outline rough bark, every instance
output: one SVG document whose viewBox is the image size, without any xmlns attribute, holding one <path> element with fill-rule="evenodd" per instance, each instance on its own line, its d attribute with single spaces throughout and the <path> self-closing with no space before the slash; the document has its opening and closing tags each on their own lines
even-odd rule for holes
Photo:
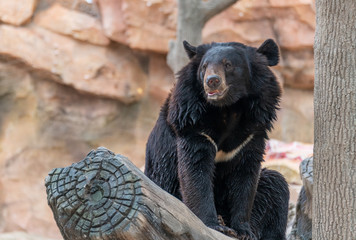
<svg viewBox="0 0 356 240">
<path fill-rule="evenodd" d="M 85 159 L 68 167 L 55 169 L 50 172 L 45 182 L 47 191 L 48 203 L 52 210 L 58 226 L 65 240 L 86 240 L 90 239 L 101 240 L 107 239 L 124 240 L 198 240 L 229 240 L 233 239 L 207 227 L 180 201 L 161 189 L 151 181 L 125 157 L 115 154 L 104 148 L 99 148 L 95 151 L 91 151 Z"/>
<path fill-rule="evenodd" d="M 318 0 L 316 4 L 316 18 L 317 25 L 315 39 L 315 128 L 314 163 L 313 215 L 313 239 L 318 240 L 335 239 L 352 240 L 356 239 L 356 228 L 355 224 L 356 212 L 356 190 L 355 186 L 356 182 L 356 89 L 356 0 Z"/>
<path fill-rule="evenodd" d="M 185 40 L 195 46 L 202 43 L 202 30 L 206 22 L 214 16 L 238 1 L 236 0 L 178 0 L 178 8 L 177 31 L 177 35 L 176 40 L 170 42 L 169 50 L 167 58 L 167 62 L 170 67 L 174 73 L 177 73 L 188 61 L 182 42 Z"/>
</svg>

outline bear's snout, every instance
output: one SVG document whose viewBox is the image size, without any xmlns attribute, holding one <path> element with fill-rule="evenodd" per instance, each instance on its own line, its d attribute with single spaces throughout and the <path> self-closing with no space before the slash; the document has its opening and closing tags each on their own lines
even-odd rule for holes
<svg viewBox="0 0 356 240">
<path fill-rule="evenodd" d="M 210 62 L 206 64 L 204 71 L 204 79 L 203 77 L 204 88 L 206 95 L 207 100 L 212 103 L 215 102 L 215 103 L 223 99 L 228 91 L 228 88 L 225 77 L 225 72 L 223 64 L 218 63 L 214 62 Z"/>
<path fill-rule="evenodd" d="M 206 82 L 207 86 L 212 90 L 214 90 L 218 88 L 220 86 L 221 82 L 221 78 L 217 75 L 209 75 L 208 77 L 207 75 Z"/>
</svg>

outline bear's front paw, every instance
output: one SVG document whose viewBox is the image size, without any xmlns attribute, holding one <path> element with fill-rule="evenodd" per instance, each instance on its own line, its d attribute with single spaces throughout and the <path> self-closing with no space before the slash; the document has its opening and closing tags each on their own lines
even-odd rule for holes
<svg viewBox="0 0 356 240">
<path fill-rule="evenodd" d="M 257 240 L 257 238 L 254 234 L 250 229 L 249 227 L 245 228 L 236 230 L 235 228 L 235 232 L 236 232 L 238 237 L 236 237 L 240 240 Z"/>
<path fill-rule="evenodd" d="M 216 226 L 209 226 L 209 227 L 226 235 L 232 237 L 237 238 L 238 235 L 237 234 L 234 230 L 228 227 L 219 225 L 214 225 Z"/>
</svg>

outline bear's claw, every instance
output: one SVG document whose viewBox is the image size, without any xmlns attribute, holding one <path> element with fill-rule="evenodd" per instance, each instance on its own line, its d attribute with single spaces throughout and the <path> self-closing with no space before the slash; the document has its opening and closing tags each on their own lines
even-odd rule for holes
<svg viewBox="0 0 356 240">
<path fill-rule="evenodd" d="M 209 227 L 224 234 L 231 237 L 238 238 L 238 236 L 236 232 L 232 229 L 228 227 L 224 226 L 216 225 L 218 226 L 213 226 Z"/>
</svg>

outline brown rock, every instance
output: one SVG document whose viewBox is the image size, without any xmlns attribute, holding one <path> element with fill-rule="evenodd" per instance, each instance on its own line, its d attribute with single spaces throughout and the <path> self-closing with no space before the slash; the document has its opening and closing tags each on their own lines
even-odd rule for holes
<svg viewBox="0 0 356 240">
<path fill-rule="evenodd" d="M 6 221 L 4 223 L 3 232 L 26 230 L 33 233 L 55 237 L 59 237 L 59 232 L 54 223 L 52 214 L 47 206 L 45 190 L 43 183 L 43 178 L 47 169 L 52 167 L 55 163 L 56 159 L 60 158 L 61 160 L 69 164 L 73 161 L 69 154 L 62 149 L 40 149 L 28 148 L 11 158 L 7 159 L 6 165 L 1 168 L 1 177 L 0 182 L 3 187 L 2 190 L 6 193 L 4 198 L 1 203 L 2 207 L 0 211 Z"/>
<path fill-rule="evenodd" d="M 55 32 L 71 36 L 77 39 L 95 44 L 102 45 L 107 45 L 111 42 L 104 34 L 100 22 L 95 18 L 83 13 L 65 8 L 60 5 L 56 4 L 48 9 L 36 15 L 35 20 L 36 24 Z"/>
<path fill-rule="evenodd" d="M 312 48 L 314 43 L 314 29 L 308 25 L 302 22 L 300 22 L 295 19 L 276 19 L 274 23 L 274 29 L 276 33 L 279 45 L 281 48 L 292 49 L 296 49 L 303 48 L 307 47 Z"/>
<path fill-rule="evenodd" d="M 50 73 L 53 79 L 61 83 L 72 86 L 77 90 L 101 96 L 118 99 L 123 102 L 130 103 L 141 99 L 144 93 L 147 76 L 141 68 L 138 61 L 129 49 L 121 46 L 110 48 L 105 48 L 77 42 L 63 36 L 36 27 L 26 28 L 17 28 L 4 25 L 0 27 L 0 54 L 5 54 L 20 59 L 33 68 Z"/>
<path fill-rule="evenodd" d="M 18 26 L 23 24 L 27 22 L 32 16 L 37 3 L 37 0 L 25 0 L 27 1 L 19 0 L 0 0 L 0 21 Z"/>
<path fill-rule="evenodd" d="M 274 7 L 287 7 L 299 5 L 305 5 L 310 4 L 311 0 L 270 0 L 270 5 Z"/>
<path fill-rule="evenodd" d="M 92 95 L 80 93 L 72 88 L 52 81 L 48 81 L 48 76 L 41 71 L 34 71 L 13 60 L 9 61 L 5 58 L 6 64 L 0 64 L 0 162 L 0 232 L 26 231 L 40 235 L 59 239 L 60 235 L 45 197 L 44 178 L 52 168 L 68 165 L 83 158 L 85 153 L 98 146 L 107 146 L 119 153 L 129 156 L 139 168 L 144 164 L 145 146 L 148 135 L 158 115 L 159 105 L 151 102 L 149 98 L 132 105 L 126 105 L 115 100 L 97 97 Z"/>
<path fill-rule="evenodd" d="M 274 129 L 271 133 L 269 137 L 279 139 L 286 142 L 298 141 L 308 143 L 314 143 L 314 118 L 313 95 L 313 91 L 307 90 L 301 90 L 289 88 L 284 88 L 282 95 L 281 104 L 281 110 L 278 111 L 278 116 L 277 121 L 274 125 Z"/>
<path fill-rule="evenodd" d="M 270 37 L 278 40 L 281 48 L 296 49 L 313 46 L 313 42 L 315 22 L 315 12 L 313 6 L 313 0 L 284 1 L 276 0 L 270 2 L 266 0 L 242 0 L 209 21 L 204 28 L 203 33 L 204 42 L 217 41 L 239 41 L 247 44 L 251 44 L 255 45 Z M 143 1 L 133 0 L 98 0 L 100 5 L 105 32 L 108 37 L 114 40 L 128 45 L 132 48 L 166 53 L 168 49 L 168 41 L 175 38 L 176 18 L 176 3 L 171 0 L 147 0 Z"/>
<path fill-rule="evenodd" d="M 203 38 L 204 42 L 210 42 L 214 41 L 218 42 L 229 41 L 235 41 L 257 46 L 268 38 L 275 38 L 271 23 L 267 20 L 254 21 L 242 22 L 237 23 L 227 20 L 222 19 L 218 21 L 212 21 L 208 22 L 206 26 L 203 30 Z"/>
<path fill-rule="evenodd" d="M 125 21 L 123 7 L 123 0 L 98 0 L 99 5 L 102 18 L 102 22 L 103 26 L 106 36 L 113 40 L 124 44 L 128 44 L 126 33 L 127 25 Z"/>
<path fill-rule="evenodd" d="M 306 5 L 302 5 L 296 6 L 294 8 L 300 20 L 301 21 L 308 24 L 311 28 L 315 30 L 316 25 L 315 12 L 314 5 L 310 4 Z"/>
<path fill-rule="evenodd" d="M 224 11 L 211 19 L 212 22 L 217 22 L 222 21 L 218 19 L 227 19 L 236 22 L 252 21 L 256 21 L 270 18 L 274 15 L 271 12 L 272 8 L 270 6 L 268 0 L 240 0 L 229 8 Z"/>
<path fill-rule="evenodd" d="M 168 95 L 175 82 L 174 75 L 172 71 L 168 66 L 166 62 L 166 59 L 164 55 L 157 54 L 153 54 L 150 56 L 149 69 L 149 91 L 150 95 L 156 99 L 162 104 Z"/>
<path fill-rule="evenodd" d="M 122 0 L 118 1 L 110 0 L 99 0 L 100 9 L 102 14 L 105 32 L 109 38 L 119 42 L 128 44 L 131 48 L 136 49 L 147 50 L 165 53 L 168 51 L 168 44 L 170 40 L 175 38 L 176 12 L 176 3 L 172 0 L 157 0 L 153 1 L 129 0 Z"/>
<path fill-rule="evenodd" d="M 314 84 L 314 73 L 313 48 L 304 48 L 306 49 L 292 50 L 282 50 L 283 65 L 280 70 L 283 77 L 285 86 L 296 88 L 300 89 L 313 90 Z"/>
<path fill-rule="evenodd" d="M 135 49 L 150 50 L 165 53 L 168 51 L 168 45 L 170 40 L 175 38 L 176 30 L 176 2 L 172 0 L 144 0 L 146 1 L 138 0 L 124 0 L 124 5 L 125 17 L 128 27 L 127 34 L 129 45 L 130 47 Z"/>
</svg>

